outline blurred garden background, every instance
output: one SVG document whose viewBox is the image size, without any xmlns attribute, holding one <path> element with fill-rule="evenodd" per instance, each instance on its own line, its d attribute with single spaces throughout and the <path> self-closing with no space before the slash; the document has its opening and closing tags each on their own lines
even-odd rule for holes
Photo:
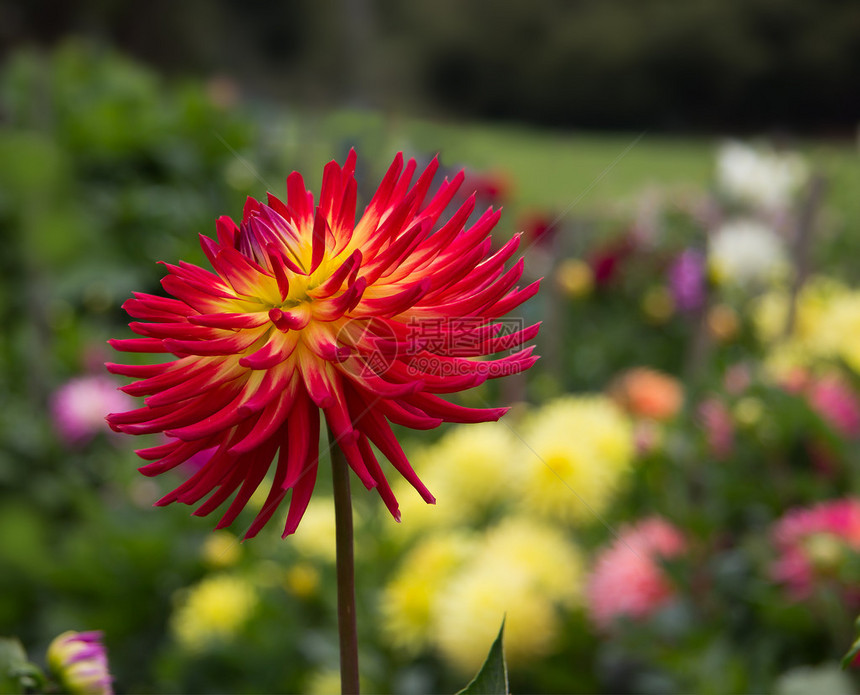
<svg viewBox="0 0 860 695">
<path fill-rule="evenodd" d="M 107 430 L 103 416 L 133 404 L 102 366 L 114 358 L 106 340 L 131 336 L 121 304 L 135 291 L 161 293 L 162 261 L 208 264 L 197 242 L 221 214 L 239 218 L 245 197 L 284 193 L 286 174 L 298 169 L 316 192 L 325 162 L 357 149 L 360 208 L 398 150 L 425 163 L 438 154 L 445 174 L 466 170 L 466 194 L 477 191 L 479 208 L 503 207 L 497 245 L 523 231 L 527 276 L 543 279 L 542 291 L 519 312 L 527 323 L 542 320 L 537 363 L 527 374 L 461 394 L 468 405 L 514 405 L 502 423 L 400 433 L 405 449 L 439 504 L 427 508 L 412 489 L 396 489 L 404 520 L 395 524 L 374 494 L 356 491 L 356 549 L 362 672 L 366 692 L 455 692 L 476 672 L 506 614 L 506 646 L 513 693 L 856 692 L 859 677 L 838 664 L 852 644 L 860 597 L 860 159 L 858 151 L 860 6 L 848 0 L 485 2 L 358 0 L 271 3 L 258 1 L 115 3 L 0 2 L 0 630 L 0 636 L 17 636 L 38 664 L 52 638 L 66 630 L 103 630 L 117 693 L 328 692 L 338 691 L 333 516 L 326 474 L 297 534 L 282 542 L 275 526 L 240 544 L 249 516 L 220 532 L 182 506 L 151 507 L 176 481 L 143 478 L 134 443 Z"/>
</svg>

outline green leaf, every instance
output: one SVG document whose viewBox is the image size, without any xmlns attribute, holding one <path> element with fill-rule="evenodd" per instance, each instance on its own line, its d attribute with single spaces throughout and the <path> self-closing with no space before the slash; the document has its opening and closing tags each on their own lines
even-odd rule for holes
<svg viewBox="0 0 860 695">
<path fill-rule="evenodd" d="M 456 695 L 509 695 L 507 668 L 504 657 L 503 644 L 504 618 L 498 635 L 490 649 L 487 658 L 476 676 L 463 690 L 459 691 Z"/>
<path fill-rule="evenodd" d="M 855 622 L 855 633 L 858 635 L 848 652 L 843 658 L 841 662 L 841 667 L 846 670 L 852 663 L 854 659 L 860 652 L 860 617 L 858 617 Z"/>
<path fill-rule="evenodd" d="M 37 668 L 28 661 L 26 653 L 19 640 L 15 638 L 0 638 L 0 695 L 19 695 L 41 682 L 41 674 Z"/>
</svg>

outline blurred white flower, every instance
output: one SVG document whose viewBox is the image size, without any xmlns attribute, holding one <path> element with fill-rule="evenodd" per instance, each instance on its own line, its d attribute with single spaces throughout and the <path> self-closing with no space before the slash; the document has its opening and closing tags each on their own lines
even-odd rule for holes
<svg viewBox="0 0 860 695">
<path fill-rule="evenodd" d="M 787 255 L 783 241 L 771 227 L 751 219 L 739 219 L 726 222 L 711 236 L 708 252 L 708 261 L 712 275 L 717 282 L 744 285 L 760 282 L 765 282 L 779 278 L 787 268 Z"/>
<path fill-rule="evenodd" d="M 779 153 L 769 149 L 757 149 L 736 141 L 731 141 L 724 144 L 720 149 L 717 156 L 717 179 L 719 187 L 724 193 L 740 202 L 768 210 L 784 209 L 808 178 L 809 173 L 807 164 L 801 156 L 795 153 Z"/>
</svg>

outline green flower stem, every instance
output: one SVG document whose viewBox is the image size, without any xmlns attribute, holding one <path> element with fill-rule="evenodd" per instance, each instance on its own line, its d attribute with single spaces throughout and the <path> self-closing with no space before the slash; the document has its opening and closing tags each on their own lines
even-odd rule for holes
<svg viewBox="0 0 860 695">
<path fill-rule="evenodd" d="M 336 560 L 338 607 L 338 623 L 340 650 L 341 688 L 343 695 L 359 695 L 358 649 L 355 594 L 353 522 L 348 464 L 342 451 L 335 442 L 331 442 L 331 451 L 336 530 Z"/>
</svg>

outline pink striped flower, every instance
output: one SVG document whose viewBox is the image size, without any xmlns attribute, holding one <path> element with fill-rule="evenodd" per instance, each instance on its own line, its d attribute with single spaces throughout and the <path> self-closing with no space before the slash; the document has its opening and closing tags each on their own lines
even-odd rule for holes
<svg viewBox="0 0 860 695">
<path fill-rule="evenodd" d="M 653 614 L 676 593 L 660 562 L 677 556 L 685 551 L 686 543 L 680 531 L 661 517 L 650 517 L 622 530 L 615 543 L 600 553 L 586 587 L 586 606 L 590 619 L 601 630 L 609 630 L 618 619 L 642 620 Z"/>
<path fill-rule="evenodd" d="M 106 650 L 102 642 L 102 633 L 98 631 L 77 632 L 67 631 L 56 637 L 48 647 L 46 658 L 50 670 L 63 687 L 63 691 L 75 695 L 112 695 L 113 691 Z"/>
<path fill-rule="evenodd" d="M 488 209 L 470 228 L 465 226 L 475 204 L 473 195 L 442 225 L 438 221 L 462 183 L 463 173 L 443 182 L 425 203 L 438 163 L 434 160 L 413 184 L 416 164 L 398 154 L 357 224 L 354 151 L 342 167 L 332 161 L 325 167 L 318 205 L 296 171 L 287 178 L 287 203 L 269 194 L 267 204 L 249 198 L 239 226 L 226 216 L 217 220 L 217 242 L 202 235 L 201 245 L 215 272 L 182 262 L 169 266 L 162 285 L 172 298 L 137 293 L 123 305 L 134 319 L 130 329 L 144 337 L 110 341 L 119 351 L 173 354 L 174 360 L 146 366 L 107 364 L 111 372 L 141 379 L 122 390 L 145 398 L 143 408 L 109 416 L 112 428 L 130 434 L 166 433 L 169 443 L 137 451 L 148 463 L 139 470 L 150 477 L 172 469 L 206 448 L 216 449 L 201 469 L 155 504 L 200 504 L 193 514 L 207 515 L 236 493 L 217 527 L 231 524 L 277 459 L 268 497 L 245 537 L 255 536 L 291 490 L 284 536 L 295 531 L 312 494 L 318 469 L 320 411 L 353 471 L 368 489 L 375 488 L 395 518 L 399 517 L 398 505 L 372 448 L 372 443 L 430 504 L 436 501 L 414 472 L 392 432 L 391 423 L 424 430 L 446 422 L 479 422 L 499 419 L 506 408 L 475 409 L 456 405 L 438 396 L 477 386 L 487 379 L 523 371 L 537 359 L 529 347 L 492 360 L 486 357 L 520 346 L 537 335 L 538 325 L 513 329 L 498 320 L 537 292 L 538 282 L 519 289 L 523 260 L 504 268 L 519 246 L 517 236 L 492 253 L 490 233 L 500 214 Z"/>
</svg>

